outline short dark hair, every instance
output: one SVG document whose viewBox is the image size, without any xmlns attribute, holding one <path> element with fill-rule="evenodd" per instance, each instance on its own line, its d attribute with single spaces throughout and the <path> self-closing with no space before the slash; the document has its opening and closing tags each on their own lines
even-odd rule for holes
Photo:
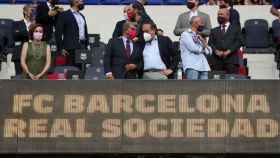
<svg viewBox="0 0 280 158">
<path fill-rule="evenodd" d="M 151 26 L 151 30 L 152 29 L 156 31 L 157 30 L 157 26 L 156 25 L 153 21 L 150 20 L 144 21 L 142 25 L 143 28 L 143 25 L 147 24 Z"/>
<path fill-rule="evenodd" d="M 74 5 L 74 0 L 69 0 L 69 3 L 71 7 Z"/>
<path fill-rule="evenodd" d="M 43 30 L 43 39 L 41 40 L 44 40 L 45 33 L 43 25 L 39 24 L 31 24 L 29 30 L 29 39 L 33 40 L 33 34 L 36 28 L 41 27 Z"/>
</svg>

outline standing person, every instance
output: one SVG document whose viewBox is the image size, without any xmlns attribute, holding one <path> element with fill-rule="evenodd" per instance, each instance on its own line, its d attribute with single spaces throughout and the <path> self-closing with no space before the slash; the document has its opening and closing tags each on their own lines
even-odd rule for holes
<svg viewBox="0 0 280 158">
<path fill-rule="evenodd" d="M 32 19 L 33 11 L 33 6 L 29 4 L 23 6 L 23 20 L 17 21 L 14 22 L 15 29 L 14 40 L 20 45 L 16 45 L 20 48 L 21 48 L 24 43 L 29 41 L 29 30 L 31 25 L 34 24 L 34 20 Z M 16 51 L 16 52 L 13 56 L 13 60 L 15 64 L 16 74 L 21 74 L 20 54 L 21 50 L 20 52 L 21 49 L 17 49 L 20 51 Z"/>
<path fill-rule="evenodd" d="M 46 33 L 46 38 L 45 36 L 46 41 L 50 41 L 54 34 L 56 20 L 59 13 L 60 13 L 64 10 L 63 9 L 55 5 L 60 1 L 58 0 L 47 0 L 47 2 L 39 3 L 37 7 L 36 14 L 36 23 L 42 24 Z"/>
<path fill-rule="evenodd" d="M 133 3 L 132 7 L 137 11 L 139 11 L 143 13 L 144 17 L 142 18 L 146 21 L 147 20 L 152 20 L 148 14 L 147 13 L 144 6 L 145 5 L 149 4 L 148 3 L 148 1 L 146 0 L 137 0 Z"/>
<path fill-rule="evenodd" d="M 240 17 L 239 12 L 235 9 L 233 7 L 231 3 L 230 5 L 230 0 L 218 0 L 219 9 L 220 8 L 227 8 L 229 10 L 230 14 L 230 22 L 231 24 L 235 24 L 241 27 L 240 22 Z"/>
<path fill-rule="evenodd" d="M 191 28 L 190 21 L 190 19 L 194 16 L 200 16 L 202 17 L 204 22 L 205 22 L 205 28 L 203 32 L 202 33 L 203 36 L 209 36 L 211 28 L 211 24 L 210 17 L 209 15 L 198 10 L 199 6 L 199 0 L 188 0 L 187 2 L 187 6 L 190 11 L 183 13 L 180 15 L 179 15 L 175 28 L 173 32 L 176 36 L 181 36 L 182 33 L 190 28 Z"/>
<path fill-rule="evenodd" d="M 124 19 L 120 21 L 117 22 L 112 36 L 113 38 L 117 38 L 121 36 L 122 36 L 123 26 L 126 22 L 131 22 L 135 21 L 135 13 L 133 11 L 132 5 L 127 5 L 129 6 L 125 6 L 123 11 Z"/>
<path fill-rule="evenodd" d="M 279 19 L 280 19 L 280 10 L 279 12 L 280 6 L 280 1 L 278 0 L 272 0 L 272 4 L 271 9 L 270 11 L 272 15 L 273 15 Z"/>
<path fill-rule="evenodd" d="M 32 5 L 28 4 L 23 6 L 23 20 L 17 21 L 15 21 L 15 31 L 16 41 L 21 41 L 22 43 L 27 42 L 28 42 L 29 38 L 29 34 L 28 32 L 31 25 L 32 24 L 34 24 L 34 21 L 32 21 L 33 9 Z"/>
<path fill-rule="evenodd" d="M 86 20 L 84 16 L 80 11 L 84 9 L 84 1 L 82 0 L 69 0 L 71 8 L 60 15 L 59 14 L 57 25 L 56 33 L 58 49 L 58 52 L 62 53 L 62 55 L 66 56 L 67 60 L 67 65 L 80 67 L 80 65 L 75 64 L 75 50 L 80 49 L 84 49 L 87 47 L 88 43 L 88 32 Z"/>
<path fill-rule="evenodd" d="M 202 79 L 208 79 L 208 71 L 210 71 L 210 67 L 206 58 L 205 55 L 211 53 L 206 41 L 200 34 L 203 30 L 204 26 L 204 23 L 202 18 L 198 16 L 193 16 L 190 22 L 192 28 L 187 31 L 183 32 L 181 36 L 180 41 L 181 56 L 184 72 L 185 70 L 186 78 L 191 80 Z"/>
<path fill-rule="evenodd" d="M 43 26 L 38 24 L 30 27 L 30 37 L 31 41 L 29 42 L 24 43 L 21 54 L 21 64 L 23 71 L 23 78 L 28 79 L 36 80 L 41 79 L 47 79 L 47 72 L 50 66 L 51 61 L 51 57 L 50 48 L 44 40 L 43 42 L 44 33 Z"/>
<path fill-rule="evenodd" d="M 224 8 L 218 11 L 218 19 L 217 19 L 220 26 L 217 27 L 211 30 L 211 33 L 209 39 L 209 45 L 211 46 L 214 53 L 212 55 L 212 70 L 219 71 L 224 71 L 228 74 L 237 74 L 239 70 L 239 58 L 237 53 L 240 48 L 241 48 L 242 44 L 242 36 L 240 27 L 236 25 L 231 24 L 230 21 L 230 13 L 228 9 Z"/>
<path fill-rule="evenodd" d="M 172 42 L 168 37 L 164 36 L 157 35 L 157 28 L 155 24 L 151 21 L 148 21 L 144 22 L 142 27 L 143 37 L 145 42 L 143 47 L 144 47 L 142 55 L 143 75 L 143 79 L 165 79 L 172 78 L 173 72 L 175 71 L 177 64 L 174 59 L 175 53 Z"/>
<path fill-rule="evenodd" d="M 137 43 L 133 42 L 133 40 L 136 36 L 136 27 L 131 23 L 128 22 L 123 25 L 123 34 L 121 37 L 112 39 L 109 42 L 107 46 L 106 51 L 104 58 L 104 68 L 107 80 L 108 79 L 137 79 L 139 76 L 139 71 L 141 67 L 140 62 L 141 64 L 141 48 Z"/>
</svg>

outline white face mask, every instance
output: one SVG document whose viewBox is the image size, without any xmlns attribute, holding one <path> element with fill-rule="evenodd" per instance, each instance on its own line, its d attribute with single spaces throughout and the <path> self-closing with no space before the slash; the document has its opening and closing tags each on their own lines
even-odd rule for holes
<svg viewBox="0 0 280 158">
<path fill-rule="evenodd" d="M 151 34 L 144 32 L 143 37 L 145 41 L 146 42 L 147 42 L 151 41 L 152 37 Z"/>
<path fill-rule="evenodd" d="M 124 16 L 124 20 L 128 20 L 128 18 L 127 13 L 124 13 L 123 18 Z"/>
</svg>

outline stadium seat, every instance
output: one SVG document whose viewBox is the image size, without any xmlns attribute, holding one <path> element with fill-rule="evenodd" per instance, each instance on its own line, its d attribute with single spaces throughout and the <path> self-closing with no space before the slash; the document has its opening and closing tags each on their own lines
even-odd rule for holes
<svg viewBox="0 0 280 158">
<path fill-rule="evenodd" d="M 150 5 L 162 5 L 164 2 L 164 0 L 149 0 L 148 3 Z"/>
<path fill-rule="evenodd" d="M 184 0 L 164 0 L 164 4 L 171 5 L 182 5 L 186 4 L 186 1 Z"/>
<path fill-rule="evenodd" d="M 121 0 L 100 0 L 100 4 L 105 5 L 120 5 L 121 4 Z"/>
<path fill-rule="evenodd" d="M 134 0 L 121 0 L 121 4 L 126 5 L 130 4 L 136 1 Z"/>
<path fill-rule="evenodd" d="M 244 28 L 245 52 L 248 53 L 273 53 L 274 51 L 274 50 L 271 46 L 271 37 L 269 34 L 269 30 L 268 23 L 266 20 L 262 19 L 252 19 L 245 21 Z"/>
</svg>

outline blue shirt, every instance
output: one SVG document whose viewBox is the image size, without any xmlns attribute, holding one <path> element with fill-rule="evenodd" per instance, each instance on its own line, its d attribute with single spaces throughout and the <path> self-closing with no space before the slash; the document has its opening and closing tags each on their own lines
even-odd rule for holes
<svg viewBox="0 0 280 158">
<path fill-rule="evenodd" d="M 276 8 L 276 9 L 280 9 L 280 0 L 272 0 L 272 6 Z"/>
<path fill-rule="evenodd" d="M 210 67 L 204 53 L 206 53 L 203 47 L 202 43 L 199 38 L 197 34 L 189 29 L 189 30 L 186 31 L 182 33 L 180 40 L 180 44 L 181 56 L 184 72 L 186 69 L 193 69 L 197 71 L 210 71 Z"/>
</svg>

